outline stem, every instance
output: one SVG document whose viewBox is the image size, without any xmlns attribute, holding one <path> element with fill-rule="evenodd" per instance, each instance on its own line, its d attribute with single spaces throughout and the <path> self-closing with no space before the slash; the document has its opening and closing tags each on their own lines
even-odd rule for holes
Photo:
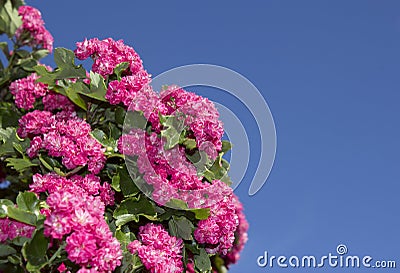
<svg viewBox="0 0 400 273">
<path fill-rule="evenodd" d="M 65 174 L 66 178 L 67 177 L 74 174 L 78 173 L 80 170 L 84 168 L 84 166 L 79 166 L 81 167 L 78 167 L 71 171 Z"/>
<path fill-rule="evenodd" d="M 55 259 L 60 256 L 61 252 L 62 251 L 64 250 L 66 243 L 62 243 L 64 244 L 61 244 L 59 248 L 57 250 L 47 262 L 43 264 L 40 268 L 41 269 L 47 266 L 50 266 Z"/>
<path fill-rule="evenodd" d="M 65 245 L 65 243 L 63 243 L 57 250 L 45 265 L 48 265 L 52 263 L 60 254 L 63 249 L 64 251 Z"/>
</svg>

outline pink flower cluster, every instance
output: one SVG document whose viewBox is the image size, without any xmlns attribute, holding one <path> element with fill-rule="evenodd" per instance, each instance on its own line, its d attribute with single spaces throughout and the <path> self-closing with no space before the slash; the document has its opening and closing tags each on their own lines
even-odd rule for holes
<svg viewBox="0 0 400 273">
<path fill-rule="evenodd" d="M 167 115 L 171 115 L 181 113 L 185 114 L 185 125 L 189 127 L 196 139 L 197 147 L 201 150 L 205 151 L 211 159 L 215 159 L 218 154 L 217 151 L 221 150 L 222 144 L 221 139 L 224 133 L 222 122 L 219 119 L 219 114 L 213 103 L 207 99 L 193 93 L 184 90 L 176 86 L 172 85 L 161 92 L 160 96 L 162 101 L 168 109 Z"/>
<path fill-rule="evenodd" d="M 38 194 L 42 192 L 47 192 L 51 194 L 65 190 L 72 192 L 77 190 L 91 196 L 98 196 L 102 202 L 106 205 L 114 205 L 114 192 L 111 188 L 108 182 L 101 183 L 100 178 L 92 174 L 89 174 L 84 177 L 77 175 L 75 175 L 68 179 L 52 173 L 41 176 L 41 174 L 35 174 L 33 177 L 33 182 L 30 186 L 31 191 Z"/>
<path fill-rule="evenodd" d="M 124 44 L 123 40 L 115 41 L 110 38 L 102 40 L 95 38 L 88 40 L 86 39 L 82 42 L 75 43 L 77 47 L 75 50 L 75 54 L 78 59 L 83 60 L 92 57 L 94 61 L 92 68 L 93 71 L 105 77 L 114 73 L 114 67 L 123 62 L 128 62 L 129 64 L 128 70 L 123 74 L 128 75 L 135 75 L 141 71 L 143 72 L 143 68 L 142 61 L 134 49 Z"/>
<path fill-rule="evenodd" d="M 33 233 L 35 229 L 35 227 L 10 219 L 8 217 L 4 218 L 0 218 L 0 243 L 2 243 L 6 241 L 7 240 L 12 240 L 18 237 L 24 237 L 31 238 Z"/>
<path fill-rule="evenodd" d="M 249 226 L 248 222 L 247 221 L 243 212 L 243 206 L 236 195 L 234 195 L 233 200 L 234 204 L 236 208 L 236 213 L 238 216 L 239 224 L 237 229 L 235 232 L 235 242 L 231 250 L 224 256 L 223 257 L 225 261 L 225 265 L 228 266 L 235 263 L 239 260 L 240 256 L 240 253 L 243 249 L 248 239 L 248 235 L 247 233 Z"/>
<path fill-rule="evenodd" d="M 50 208 L 44 211 L 46 215 L 44 235 L 54 239 L 61 239 L 66 238 L 66 245 L 65 249 L 68 254 L 68 259 L 77 264 L 85 268 L 96 270 L 95 272 L 108 272 L 112 271 L 121 264 L 122 254 L 118 240 L 114 238 L 104 218 L 105 204 L 113 204 L 113 192 L 107 182 L 100 186 L 100 179 L 92 174 L 85 177 L 74 176 L 70 179 L 51 173 L 45 175 L 35 174 L 33 178 L 32 191 L 36 193 L 45 192 L 49 193 L 46 202 Z"/>
<path fill-rule="evenodd" d="M 94 61 L 92 68 L 93 71 L 100 74 L 105 77 L 113 74 L 115 68 L 119 63 L 128 62 L 128 68 L 123 72 L 121 80 L 113 80 L 109 82 L 105 97 L 111 104 L 115 105 L 121 103 L 131 111 L 142 111 L 147 119 L 152 123 L 154 127 L 159 127 L 159 120 L 158 113 L 166 113 L 166 108 L 160 101 L 158 96 L 149 85 L 151 80 L 149 74 L 143 69 L 142 61 L 134 49 L 124 44 L 122 40 L 116 41 L 110 38 L 103 40 L 99 40 L 95 38 L 77 43 L 75 54 L 78 59 L 84 60 L 91 56 Z"/>
<path fill-rule="evenodd" d="M 139 240 L 132 241 L 128 246 L 128 250 L 132 253 L 138 255 L 146 269 L 153 273 L 179 273 L 183 272 L 182 252 L 183 244 L 183 240 L 169 235 L 162 225 L 157 225 L 150 223 L 139 228 Z"/>
<path fill-rule="evenodd" d="M 43 100 L 45 109 L 51 110 L 60 107 L 64 110 L 55 114 L 49 111 L 44 111 L 36 110 L 25 115 L 19 121 L 18 135 L 23 138 L 28 137 L 32 139 L 30 146 L 27 151 L 28 155 L 32 158 L 37 156 L 40 150 L 46 150 L 51 157 L 61 157 L 63 165 L 70 170 L 80 166 L 88 165 L 88 170 L 95 174 L 99 173 L 105 164 L 106 158 L 102 146 L 90 135 L 91 129 L 90 125 L 83 120 L 75 116 L 71 103 L 60 95 L 51 94 Z"/>
<path fill-rule="evenodd" d="M 39 77 L 35 72 L 25 78 L 19 79 L 11 83 L 9 88 L 11 92 L 15 98 L 15 103 L 17 107 L 22 108 L 27 110 L 33 108 L 36 99 L 45 96 L 48 91 L 47 85 L 36 81 Z"/>
<path fill-rule="evenodd" d="M 215 204 L 210 207 L 210 215 L 207 219 L 199 221 L 197 228 L 194 232 L 195 239 L 199 242 L 207 245 L 206 249 L 208 253 L 212 254 L 217 253 L 224 255 L 226 255 L 233 246 L 235 238 L 235 232 L 239 224 L 239 219 L 237 213 L 232 189 L 222 182 L 214 181 L 214 185 L 218 185 L 223 192 L 224 198 L 220 198 Z"/>
<path fill-rule="evenodd" d="M 154 189 L 152 197 L 159 205 L 165 205 L 171 198 L 175 198 L 187 201 L 190 207 L 198 207 L 198 200 L 195 198 L 197 193 L 202 197 L 200 192 L 195 191 L 204 188 L 208 185 L 202 182 L 202 177 L 197 176 L 197 171 L 194 165 L 186 159 L 185 151 L 183 147 L 177 146 L 169 150 L 164 150 L 165 140 L 158 137 L 156 133 L 149 134 L 140 129 L 133 129 L 130 134 L 124 135 L 118 140 L 118 149 L 127 156 L 137 156 L 137 165 L 140 173 L 142 173 L 145 180 L 148 184 L 152 185 Z"/>
<path fill-rule="evenodd" d="M 21 39 L 24 39 L 21 41 L 22 45 L 28 45 L 37 48 L 41 48 L 49 50 L 51 52 L 53 48 L 53 42 L 54 40 L 52 36 L 44 26 L 44 22 L 41 15 L 40 11 L 30 6 L 20 6 L 18 10 L 19 15 L 22 17 L 22 24 L 17 30 L 15 35 L 18 40 Z M 25 37 L 25 33 L 29 33 L 29 37 Z"/>
</svg>

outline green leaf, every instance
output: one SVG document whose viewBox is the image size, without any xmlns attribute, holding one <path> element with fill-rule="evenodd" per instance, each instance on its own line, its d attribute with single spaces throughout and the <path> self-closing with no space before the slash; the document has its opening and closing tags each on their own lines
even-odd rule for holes
<svg viewBox="0 0 400 273">
<path fill-rule="evenodd" d="M 72 85 L 65 90 L 68 98 L 75 104 L 81 108 L 86 111 L 87 109 L 86 103 L 82 98 L 72 86 Z"/>
<path fill-rule="evenodd" d="M 196 140 L 194 139 L 189 138 L 185 138 L 182 144 L 188 149 L 191 150 L 195 149 L 197 147 Z"/>
<path fill-rule="evenodd" d="M 94 129 L 91 133 L 92 137 L 94 137 L 98 142 L 104 146 L 106 146 L 107 139 L 107 135 L 102 130 L 95 128 L 97 129 Z"/>
<path fill-rule="evenodd" d="M 0 257 L 6 257 L 13 254 L 17 253 L 17 251 L 15 249 L 8 245 L 4 244 L 0 244 Z"/>
<path fill-rule="evenodd" d="M 192 240 L 193 238 L 192 233 L 194 229 L 194 227 L 191 221 L 190 221 L 185 217 L 179 217 L 173 216 L 171 220 L 168 222 L 169 230 L 170 234 L 173 236 L 184 239 L 185 240 Z"/>
<path fill-rule="evenodd" d="M 101 101 L 106 101 L 105 96 L 107 90 L 104 79 L 100 74 L 94 73 L 91 70 L 90 75 L 91 80 L 90 83 L 90 88 L 86 87 L 88 86 L 82 82 L 78 82 L 71 84 L 71 88 L 75 90 L 74 91 L 87 97 Z M 86 73 L 85 71 L 85 76 L 83 77 L 86 77 Z M 83 78 L 82 74 L 80 77 Z"/>
<path fill-rule="evenodd" d="M 17 207 L 9 206 L 7 209 L 7 215 L 8 217 L 21 222 L 31 225 L 35 226 L 37 221 L 37 217 L 34 213 L 26 211 Z"/>
<path fill-rule="evenodd" d="M 16 171 L 21 173 L 30 168 L 34 166 L 38 166 L 38 164 L 33 163 L 28 159 L 30 158 L 8 158 L 5 160 L 7 163 L 7 167 L 9 167 L 16 170 Z"/>
<path fill-rule="evenodd" d="M 208 218 L 210 215 L 210 209 L 208 208 L 200 208 L 198 209 L 190 209 L 189 211 L 193 212 L 195 214 L 195 218 L 199 220 L 203 220 L 208 219 Z"/>
<path fill-rule="evenodd" d="M 0 129 L 0 156 L 9 155 L 14 155 L 15 153 L 13 144 L 18 141 L 15 130 L 16 129 L 10 127 L 5 129 L 1 128 Z"/>
<path fill-rule="evenodd" d="M 211 262 L 209 256 L 205 250 L 206 249 L 201 248 L 200 250 L 200 254 L 196 255 L 194 255 L 195 265 L 197 269 L 201 272 L 210 272 L 211 270 Z"/>
<path fill-rule="evenodd" d="M 15 128 L 14 128 L 8 127 L 10 128 L 0 128 L 0 142 L 1 140 L 4 144 L 13 134 L 14 132 L 15 134 Z"/>
<path fill-rule="evenodd" d="M 20 265 L 21 263 L 21 257 L 19 253 L 14 254 L 10 255 L 7 258 L 8 262 L 9 262 L 15 265 Z"/>
<path fill-rule="evenodd" d="M 58 68 L 67 68 L 71 66 L 74 66 L 75 62 L 74 64 L 75 57 L 74 52 L 68 49 L 64 48 L 55 48 L 54 53 L 54 60 Z"/>
<path fill-rule="evenodd" d="M 186 202 L 182 200 L 174 198 L 172 198 L 166 203 L 166 207 L 167 206 L 171 208 L 185 210 L 189 209 L 188 208 L 188 206 Z"/>
<path fill-rule="evenodd" d="M 222 181 L 229 185 L 231 185 L 231 183 L 230 179 L 228 175 L 229 167 L 230 167 L 229 162 L 222 158 L 220 153 L 218 158 L 214 161 L 213 165 L 208 169 L 206 175 L 205 173 L 205 177 L 208 179 L 213 179 L 208 181 L 211 181 L 217 179 Z"/>
<path fill-rule="evenodd" d="M 27 169 L 34 166 L 38 166 L 38 164 L 33 163 L 28 159 L 30 158 L 8 158 L 5 160 L 7 163 L 7 167 L 14 169 L 19 172 L 22 172 Z"/>
<path fill-rule="evenodd" d="M 39 214 L 39 201 L 37 197 L 33 192 L 29 192 L 25 191 L 26 192 L 20 192 L 17 197 L 16 201 L 18 208 L 22 209 L 23 210 Z"/>
<path fill-rule="evenodd" d="M 119 63 L 114 69 L 114 73 L 117 77 L 119 81 L 121 78 L 121 74 L 129 67 L 129 63 L 127 62 L 121 62 L 123 63 Z"/>
<path fill-rule="evenodd" d="M 20 114 L 15 112 L 14 107 L 14 103 L 6 102 L 2 101 L 4 102 L 0 102 L 0 128 L 15 127 L 13 128 L 18 127 L 18 122 L 20 118 Z"/>
<path fill-rule="evenodd" d="M 122 107 L 120 107 L 118 106 L 115 111 L 115 122 L 120 125 L 122 126 L 124 123 L 124 121 L 126 113 L 125 109 Z"/>
<path fill-rule="evenodd" d="M 144 116 L 142 112 L 136 111 L 128 111 L 127 113 L 126 111 L 126 116 L 124 122 L 125 126 L 123 127 L 132 128 L 145 129 L 147 124 L 147 120 Z"/>
<path fill-rule="evenodd" d="M 232 143 L 226 140 L 222 140 L 222 145 L 221 152 L 225 153 L 224 154 L 228 152 L 228 151 L 232 149 Z"/>
<path fill-rule="evenodd" d="M 121 226 L 128 222 L 133 221 L 138 222 L 139 216 L 143 216 L 153 220 L 156 216 L 155 206 L 144 196 L 141 195 L 137 197 L 130 197 L 121 202 L 121 203 L 115 210 L 113 216 L 116 220 L 117 226 Z"/>
<path fill-rule="evenodd" d="M 196 168 L 197 172 L 200 176 L 205 176 L 207 180 L 207 173 L 205 173 L 207 170 L 207 166 L 208 168 L 211 164 L 212 163 L 208 156 L 206 152 L 201 150 L 195 150 L 194 153 L 190 154 L 186 153 L 186 156 L 189 161 L 193 163 L 193 164 Z"/>
<path fill-rule="evenodd" d="M 128 223 L 133 221 L 137 222 L 139 221 L 139 217 L 137 215 L 131 214 L 123 214 L 116 217 L 116 223 L 115 221 L 116 226 L 122 226 Z"/>
<path fill-rule="evenodd" d="M 136 239 L 135 235 L 131 232 L 126 232 L 126 233 L 121 230 L 117 230 L 115 234 L 115 236 L 117 239 L 121 244 L 123 249 L 126 249 L 127 245 L 131 242 L 135 240 L 137 240 Z"/>
<path fill-rule="evenodd" d="M 98 100 L 102 101 L 106 101 L 105 97 L 107 89 L 104 78 L 99 74 L 94 72 L 90 71 L 90 93 L 86 95 Z"/>
<path fill-rule="evenodd" d="M 126 166 L 121 167 L 123 168 L 118 169 L 117 174 L 118 174 L 120 178 L 119 182 L 120 186 L 120 188 L 124 196 L 130 196 L 138 194 L 140 191 L 134 180 L 133 181 L 127 169 L 126 170 Z M 140 177 L 136 177 L 135 179 L 140 179 Z"/>
<path fill-rule="evenodd" d="M 50 86 L 54 86 L 55 84 L 56 76 L 53 72 L 49 71 L 48 71 L 46 67 L 42 65 L 38 65 L 33 68 L 34 70 L 40 77 L 41 78 L 37 79 L 37 82 L 41 82 L 46 84 Z"/>
<path fill-rule="evenodd" d="M 45 237 L 43 233 L 44 229 L 39 229 L 41 230 L 36 230 L 33 236 L 31 241 L 24 245 L 22 249 L 22 253 L 24 257 L 29 263 L 35 267 L 40 266 L 46 263 L 47 262 L 47 258 L 46 253 L 48 248 L 49 240 L 49 239 Z"/>
<path fill-rule="evenodd" d="M 31 72 L 35 71 L 34 67 L 38 64 L 36 60 L 32 58 L 28 58 L 26 59 L 22 59 L 17 62 L 17 66 L 18 65 L 24 69 L 26 71 Z"/>
<path fill-rule="evenodd" d="M 163 124 L 164 128 L 161 132 L 161 136 L 165 138 L 166 142 L 164 148 L 168 150 L 179 144 L 180 137 L 182 132 L 183 132 L 184 126 L 184 119 L 180 116 L 169 116 Z"/>
<path fill-rule="evenodd" d="M 30 56 L 30 52 L 26 50 L 20 49 L 17 50 L 13 53 L 15 54 L 19 57 L 23 59 L 28 58 Z"/>
<path fill-rule="evenodd" d="M 7 199 L 0 199 L 0 218 L 3 218 L 7 216 L 8 208 L 9 207 L 14 207 L 14 203 L 11 201 Z"/>
<path fill-rule="evenodd" d="M 46 49 L 40 49 L 38 50 L 37 50 L 33 52 L 32 51 L 32 56 L 37 60 L 39 60 L 45 57 L 49 54 L 49 51 Z"/>
<path fill-rule="evenodd" d="M 2 7 L 0 7 L 0 31 L 5 33 L 11 38 L 14 34 L 16 30 L 22 23 L 22 21 L 18 13 L 17 9 L 13 7 L 10 1 L 6 1 Z"/>
<path fill-rule="evenodd" d="M 86 70 L 81 66 L 76 66 L 75 63 L 75 56 L 73 51 L 63 48 L 56 48 L 54 51 L 54 60 L 56 64 L 59 68 L 55 70 L 55 79 L 63 79 L 82 78 L 86 78 Z"/>
<path fill-rule="evenodd" d="M 25 243 L 26 242 L 31 240 L 31 238 L 23 237 L 17 237 L 12 240 L 12 244 L 19 246 L 23 246 Z"/>
<path fill-rule="evenodd" d="M 116 191 L 119 192 L 121 191 L 120 186 L 120 176 L 121 175 L 117 174 L 113 176 L 112 179 L 111 187 Z"/>
</svg>

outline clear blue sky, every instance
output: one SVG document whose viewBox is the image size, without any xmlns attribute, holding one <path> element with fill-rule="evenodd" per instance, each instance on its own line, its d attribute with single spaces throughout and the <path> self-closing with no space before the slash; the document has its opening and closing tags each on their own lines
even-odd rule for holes
<svg viewBox="0 0 400 273">
<path fill-rule="evenodd" d="M 55 46 L 73 48 L 76 41 L 93 37 L 123 39 L 135 48 L 141 56 L 148 71 L 154 75 L 177 66 L 196 63 L 209 63 L 224 66 L 237 71 L 253 82 L 268 102 L 276 123 L 278 145 L 275 164 L 267 183 L 254 197 L 247 195 L 258 153 L 259 138 L 253 135 L 251 168 L 236 192 L 244 203 L 250 224 L 249 241 L 238 264 L 231 269 L 231 273 L 282 272 L 309 272 L 310 269 L 259 268 L 255 260 L 266 250 L 273 255 L 313 255 L 320 256 L 335 252 L 336 246 L 341 243 L 346 244 L 351 255 L 370 255 L 377 259 L 395 260 L 400 268 L 400 51 L 400 2 L 395 0 L 375 1 L 362 0 L 304 1 L 128 1 L 39 1 L 27 0 L 28 4 L 38 7 L 55 39 Z M 312 272 L 394 272 L 397 270 L 321 268 Z M 245 121 L 250 132 L 255 125 L 243 107 L 234 107 L 234 111 Z"/>
</svg>

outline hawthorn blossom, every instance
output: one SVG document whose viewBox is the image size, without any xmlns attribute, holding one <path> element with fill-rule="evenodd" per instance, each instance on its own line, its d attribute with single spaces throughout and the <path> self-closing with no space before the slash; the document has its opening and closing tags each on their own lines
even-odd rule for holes
<svg viewBox="0 0 400 273">
<path fill-rule="evenodd" d="M 220 253 L 218 254 L 226 255 L 233 246 L 235 238 L 235 232 L 239 224 L 239 220 L 235 205 L 235 201 L 232 189 L 222 182 L 217 180 L 212 183 L 219 187 L 224 194 L 224 198 L 219 198 L 215 204 L 210 207 L 210 216 L 204 220 L 200 220 L 194 233 L 194 236 L 197 242 L 207 244 L 206 251 L 211 254 Z"/>
<path fill-rule="evenodd" d="M 232 248 L 223 258 L 227 267 L 231 264 L 232 264 L 236 263 L 239 259 L 240 257 L 240 253 L 243 249 L 248 239 L 248 235 L 247 233 L 249 226 L 249 225 L 247 221 L 243 212 L 243 206 L 236 195 L 234 195 L 233 199 L 236 209 L 236 213 L 238 216 L 239 224 L 235 232 L 235 242 Z"/>
<path fill-rule="evenodd" d="M 78 59 L 83 60 L 92 57 L 94 61 L 92 68 L 92 71 L 98 73 L 104 77 L 113 74 L 114 69 L 119 63 L 128 62 L 128 69 L 124 71 L 124 75 L 135 75 L 141 71 L 144 77 L 147 74 L 143 69 L 142 61 L 134 49 L 124 44 L 123 40 L 116 41 L 110 38 L 102 40 L 95 38 L 88 40 L 86 39 L 82 42 L 77 42 L 76 45 L 75 54 Z"/>
<path fill-rule="evenodd" d="M 31 186 L 31 190 L 36 193 L 45 192 L 49 194 L 46 201 L 48 208 L 47 215 L 44 225 L 44 235 L 53 239 L 66 240 L 66 245 L 65 249 L 68 255 L 68 259 L 83 268 L 82 272 L 94 269 L 98 272 L 108 272 L 112 271 L 121 264 L 122 252 L 118 240 L 114 238 L 104 218 L 105 206 L 114 202 L 112 194 L 108 192 L 102 196 L 103 187 L 106 183 L 100 185 L 100 179 L 94 175 L 90 174 L 85 177 L 79 177 L 77 174 L 70 179 L 52 173 L 44 175 L 35 174 L 33 178 L 33 183 Z"/>
<path fill-rule="evenodd" d="M 35 228 L 34 226 L 31 226 L 21 222 L 5 217 L 6 218 L 0 218 L 0 243 L 2 243 L 6 241 L 7 240 L 12 240 L 18 237 L 24 237 L 31 238 Z"/>
<path fill-rule="evenodd" d="M 151 223 L 139 227 L 139 240 L 132 241 L 128 246 L 128 250 L 132 253 L 138 255 L 146 269 L 153 273 L 157 273 L 161 272 L 166 273 L 181 273 L 183 270 L 182 253 L 183 243 L 182 239 L 169 235 L 162 225 L 158 225 Z"/>
<path fill-rule="evenodd" d="M 19 6 L 18 12 L 21 17 L 22 21 L 22 25 L 18 28 L 15 34 L 16 38 L 19 40 L 23 38 L 22 42 L 21 40 L 22 45 L 28 45 L 37 48 L 41 48 L 46 49 L 51 52 L 53 48 L 53 42 L 54 40 L 52 36 L 49 32 L 44 26 L 44 22 L 41 15 L 40 11 L 30 6 Z M 29 34 L 29 38 L 24 36 L 25 32 Z"/>
<path fill-rule="evenodd" d="M 48 91 L 47 85 L 36 81 L 40 77 L 35 73 L 33 73 L 28 76 L 24 78 L 15 80 L 11 83 L 9 88 L 11 93 L 15 96 L 15 103 L 17 107 L 22 108 L 26 110 L 33 109 L 34 105 L 36 99 L 44 96 Z"/>
<path fill-rule="evenodd" d="M 28 113 L 19 120 L 19 127 L 17 132 L 20 137 L 27 137 L 32 138 L 31 144 L 27 151 L 28 155 L 32 158 L 37 156 L 40 150 L 47 151 L 48 155 L 55 157 L 61 157 L 63 165 L 68 169 L 73 169 L 79 166 L 88 166 L 88 170 L 94 174 L 98 174 L 104 166 L 106 159 L 104 153 L 105 149 L 90 135 L 91 131 L 90 125 L 82 119 L 75 116 L 72 112 L 68 112 L 70 105 L 66 104 L 64 106 L 65 111 L 58 112 L 54 116 L 53 112 L 36 110 Z M 53 95 L 45 104 L 45 108 L 50 101 L 56 102 L 52 105 L 55 107 L 62 107 L 56 103 L 63 101 L 56 96 Z M 49 105 L 47 109 L 51 109 Z"/>
<path fill-rule="evenodd" d="M 133 129 L 130 134 L 124 135 L 118 140 L 118 149 L 127 156 L 137 156 L 137 165 L 140 173 L 142 173 L 145 181 L 149 184 L 153 186 L 154 190 L 152 194 L 153 199 L 160 205 L 164 205 L 172 198 L 181 199 L 191 195 L 190 190 L 195 190 L 202 189 L 207 186 L 198 175 L 195 167 L 186 157 L 184 148 L 177 146 L 169 150 L 164 150 L 165 140 L 157 137 L 156 133 L 149 134 L 140 129 Z"/>
<path fill-rule="evenodd" d="M 184 90 L 174 85 L 173 85 L 160 92 L 161 101 L 164 103 L 168 110 L 166 115 L 176 115 L 182 112 L 185 116 L 185 125 L 189 127 L 193 134 L 196 140 L 197 147 L 201 150 L 205 151 L 211 159 L 215 159 L 222 147 L 222 143 L 221 139 L 224 133 L 222 122 L 219 119 L 219 114 L 213 103 L 207 99 L 193 93 Z"/>
</svg>

